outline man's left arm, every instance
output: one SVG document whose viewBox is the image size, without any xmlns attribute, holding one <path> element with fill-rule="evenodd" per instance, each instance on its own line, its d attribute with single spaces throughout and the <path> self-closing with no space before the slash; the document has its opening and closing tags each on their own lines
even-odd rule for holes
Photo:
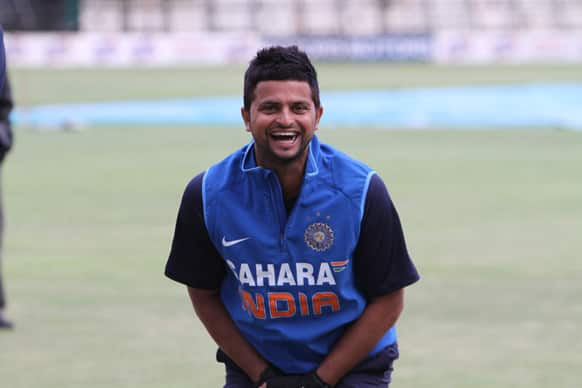
<svg viewBox="0 0 582 388">
<path fill-rule="evenodd" d="M 367 300 L 367 305 L 360 317 L 349 326 L 315 372 L 305 376 L 296 376 L 278 377 L 270 381 L 266 388 L 284 388 L 298 386 L 309 388 L 328 387 L 334 385 L 368 355 L 382 337 L 397 321 L 403 309 L 404 303 L 404 288 L 420 279 L 418 273 L 408 253 L 399 217 L 382 180 L 376 175 L 372 177 L 367 195 L 360 236 L 354 255 L 354 274 L 358 287 Z"/>
<path fill-rule="evenodd" d="M 340 379 L 365 358 L 388 329 L 394 325 L 403 309 L 403 300 L 404 290 L 400 289 L 388 294 L 374 298 L 367 306 L 361 316 L 349 327 L 314 373 L 303 376 L 280 376 L 267 381 L 266 388 L 295 388 L 299 386 L 307 388 L 324 388 L 336 386 Z"/>
<path fill-rule="evenodd" d="M 365 358 L 383 336 L 397 321 L 404 307 L 404 288 L 418 280 L 419 276 L 408 252 L 399 216 L 384 183 L 379 176 L 374 175 L 371 180 L 366 199 L 359 240 L 354 255 L 354 274 L 358 287 L 367 299 L 368 303 L 361 316 L 350 326 L 318 368 L 317 373 L 324 381 L 334 385 L 357 364 Z"/>
<path fill-rule="evenodd" d="M 404 289 L 399 290 L 377 297 L 371 300 L 360 317 L 349 327 L 314 373 L 302 376 L 284 376 L 276 377 L 267 381 L 266 388 L 296 388 L 300 386 L 307 388 L 323 388 L 335 386 L 341 379 L 345 375 L 367 356 L 387 330 L 394 325 L 403 309 L 403 301 Z"/>
<path fill-rule="evenodd" d="M 333 386 L 350 370 L 366 357 L 387 330 L 395 324 L 403 309 L 404 293 L 403 289 L 398 290 L 375 298 L 369 303 L 360 317 L 344 334 L 316 371 L 317 375 L 324 381 Z"/>
<path fill-rule="evenodd" d="M 399 216 L 384 184 L 378 175 L 374 175 L 371 180 L 366 199 L 359 240 L 354 255 L 354 275 L 359 288 L 366 298 L 368 303 L 361 316 L 350 326 L 318 368 L 316 373 L 325 381 L 334 385 L 357 364 L 365 358 L 383 336 L 397 321 L 403 309 L 404 303 L 404 288 L 418 280 L 419 275 L 408 253 Z"/>
</svg>

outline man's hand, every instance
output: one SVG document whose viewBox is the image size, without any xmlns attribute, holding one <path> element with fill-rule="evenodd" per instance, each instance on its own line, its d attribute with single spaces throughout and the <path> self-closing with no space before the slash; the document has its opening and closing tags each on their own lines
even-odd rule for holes
<svg viewBox="0 0 582 388">
<path fill-rule="evenodd" d="M 267 380 L 266 383 L 266 388 L 331 388 L 331 386 L 325 382 L 314 372 L 304 375 L 299 375 L 277 376 Z"/>
<path fill-rule="evenodd" d="M 268 367 L 264 369 L 260 376 L 258 381 L 254 384 L 255 387 L 260 388 L 265 388 L 266 386 L 266 382 L 273 378 L 274 378 L 281 375 L 281 374 L 278 369 L 275 368 L 271 366 L 268 366 Z"/>
</svg>

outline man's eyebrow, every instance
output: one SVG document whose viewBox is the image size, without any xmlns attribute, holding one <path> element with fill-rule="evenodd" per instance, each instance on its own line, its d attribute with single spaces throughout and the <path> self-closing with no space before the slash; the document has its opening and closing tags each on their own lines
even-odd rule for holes
<svg viewBox="0 0 582 388">
<path fill-rule="evenodd" d="M 266 99 L 264 100 L 259 102 L 258 105 L 259 107 L 266 106 L 279 106 L 283 104 L 284 103 L 277 99 Z M 300 98 L 296 100 L 294 100 L 289 102 L 289 105 L 309 105 L 311 101 L 312 100 Z"/>
<path fill-rule="evenodd" d="M 269 99 L 265 100 L 264 100 L 259 103 L 259 106 L 272 105 L 280 105 L 281 103 L 280 101 Z"/>
</svg>

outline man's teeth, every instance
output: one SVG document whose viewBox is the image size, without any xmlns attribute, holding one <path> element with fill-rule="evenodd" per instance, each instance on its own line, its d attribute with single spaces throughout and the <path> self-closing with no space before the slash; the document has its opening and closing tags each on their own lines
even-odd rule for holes
<svg viewBox="0 0 582 388">
<path fill-rule="evenodd" d="M 280 132 L 276 133 L 272 133 L 272 137 L 277 140 L 289 140 L 294 141 L 297 137 L 298 136 L 296 133 L 292 132 Z"/>
</svg>

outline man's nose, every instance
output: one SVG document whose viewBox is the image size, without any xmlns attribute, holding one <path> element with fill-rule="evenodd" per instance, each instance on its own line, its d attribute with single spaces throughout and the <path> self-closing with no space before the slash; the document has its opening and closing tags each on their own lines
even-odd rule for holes
<svg viewBox="0 0 582 388">
<path fill-rule="evenodd" d="M 285 108 L 281 109 L 277 117 L 277 123 L 282 127 L 288 127 L 292 125 L 293 123 L 293 112 L 288 108 Z"/>
</svg>

